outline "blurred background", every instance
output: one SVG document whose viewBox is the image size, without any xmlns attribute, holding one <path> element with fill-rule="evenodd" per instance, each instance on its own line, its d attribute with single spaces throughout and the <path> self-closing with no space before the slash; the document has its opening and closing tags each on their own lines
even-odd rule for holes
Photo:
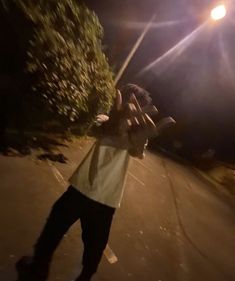
<svg viewBox="0 0 235 281">
<path fill-rule="evenodd" d="M 235 43 L 234 30 L 234 1 L 227 1 L 227 15 L 221 21 L 213 21 L 209 19 L 211 9 L 222 2 L 215 1 L 198 1 L 194 0 L 164 1 L 148 1 L 98 1 L 86 1 L 98 14 L 105 29 L 106 51 L 114 68 L 118 70 L 143 30 L 155 14 L 155 19 L 121 79 L 120 83 L 133 82 L 139 83 L 149 90 L 162 115 L 172 115 L 177 121 L 177 125 L 170 136 L 169 140 L 175 149 L 187 154 L 193 153 L 200 154 L 212 149 L 220 158 L 234 160 L 235 134 L 234 126 L 235 120 L 234 106 L 235 102 L 234 68 L 235 60 L 234 47 Z"/>
<path fill-rule="evenodd" d="M 208 0 L 202 1 L 197 0 L 159 1 L 148 0 L 144 1 L 133 0 L 125 1 L 96 1 L 88 0 L 83 2 L 97 14 L 103 30 L 102 52 L 106 55 L 109 66 L 105 65 L 105 69 L 110 68 L 114 78 L 135 46 L 137 40 L 141 39 L 131 58 L 127 63 L 118 83 L 118 88 L 127 83 L 136 83 L 148 90 L 160 112 L 160 116 L 170 115 L 176 119 L 177 125 L 157 140 L 152 141 L 152 147 L 162 147 L 166 149 L 189 159 L 195 159 L 205 155 L 213 156 L 223 161 L 233 162 L 235 158 L 235 132 L 234 128 L 235 116 L 234 108 L 235 96 L 234 68 L 235 64 L 234 43 L 234 0 L 221 2 Z M 8 91 L 14 91 L 14 87 L 19 88 L 15 83 L 11 83 L 11 79 L 16 80 L 22 89 L 11 106 L 12 114 L 23 116 L 20 112 L 18 99 L 22 102 L 21 93 L 27 91 L 28 83 L 19 81 L 30 79 L 30 85 L 35 77 L 39 77 L 33 69 L 29 79 L 23 70 L 28 59 L 28 45 L 34 31 L 36 21 L 29 18 L 16 1 L 1 1 L 1 34 L 4 39 L 1 45 L 1 88 L 8 87 Z M 92 105 L 81 108 L 76 104 L 79 113 L 80 127 L 87 127 L 93 116 L 96 112 L 107 111 L 115 90 L 114 86 L 105 90 L 111 95 L 100 101 L 98 110 L 97 99 L 93 97 Z M 210 13 L 213 8 L 221 4 L 226 4 L 226 16 L 218 21 L 212 19 Z M 24 103 L 34 103 L 35 114 L 28 114 L 23 110 L 26 120 L 34 115 L 37 122 L 41 124 L 41 118 L 39 121 L 37 110 L 41 101 L 32 101 L 24 98 Z M 66 118 L 75 120 L 78 115 L 71 113 L 72 109 L 63 108 L 66 114 L 59 112 L 59 120 L 63 114 L 67 116 L 60 124 L 65 121 L 65 127 L 69 127 Z M 18 128 L 23 126 L 16 116 L 16 121 Z M 85 102 L 89 99 L 84 94 Z M 50 114 L 46 112 L 46 120 Z M 50 102 L 55 104 L 59 100 Z M 6 110 L 3 105 L 1 111 Z"/>
<path fill-rule="evenodd" d="M 172 116 L 177 124 L 166 130 L 157 138 L 150 141 L 144 160 L 132 159 L 127 175 L 123 204 L 115 217 L 108 247 L 94 281 L 114 280 L 143 281 L 184 281 L 231 281 L 235 280 L 234 261 L 235 246 L 234 235 L 235 226 L 234 213 L 235 173 L 235 51 L 235 38 L 234 34 L 235 20 L 235 0 L 216 1 L 212 0 L 85 0 L 0 0 L 0 170 L 1 174 L 0 195 L 0 222 L 4 229 L 0 233 L 0 280 L 8 281 L 16 279 L 16 273 L 13 269 L 16 262 L 23 254 L 30 253 L 52 204 L 67 188 L 67 180 L 94 143 L 96 134 L 95 126 L 97 114 L 109 114 L 117 90 L 122 88 L 126 83 L 135 83 L 149 91 L 159 113 L 155 118 L 156 122 L 163 117 Z M 73 280 L 80 270 L 83 245 L 80 239 L 81 229 L 75 225 L 67 235 L 56 253 L 49 281 L 60 280 Z"/>
</svg>

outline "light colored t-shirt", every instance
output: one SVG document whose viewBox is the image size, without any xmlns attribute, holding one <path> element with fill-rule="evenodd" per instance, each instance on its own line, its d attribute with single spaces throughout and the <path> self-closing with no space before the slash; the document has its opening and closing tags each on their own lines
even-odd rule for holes
<svg viewBox="0 0 235 281">
<path fill-rule="evenodd" d="M 125 179 L 129 161 L 129 154 L 127 149 L 116 147 L 111 139 L 104 139 L 99 141 L 98 141 L 92 146 L 90 150 L 69 180 L 72 186 L 73 186 L 83 194 L 91 199 L 114 208 L 120 207 L 121 200 L 123 195 Z"/>
</svg>

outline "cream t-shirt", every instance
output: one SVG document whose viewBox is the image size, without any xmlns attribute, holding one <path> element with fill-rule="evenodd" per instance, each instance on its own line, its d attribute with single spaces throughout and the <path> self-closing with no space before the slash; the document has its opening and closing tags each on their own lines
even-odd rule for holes
<svg viewBox="0 0 235 281">
<path fill-rule="evenodd" d="M 90 150 L 69 180 L 72 186 L 74 187 L 87 197 L 96 201 L 114 208 L 120 207 L 120 205 L 123 194 L 126 175 L 130 156 L 126 148 L 115 147 L 117 146 L 113 140 L 108 138 L 104 138 L 94 144 Z"/>
</svg>

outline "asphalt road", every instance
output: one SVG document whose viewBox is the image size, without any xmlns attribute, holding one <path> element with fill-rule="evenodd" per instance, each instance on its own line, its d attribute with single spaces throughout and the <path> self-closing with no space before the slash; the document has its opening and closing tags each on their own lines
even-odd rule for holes
<svg viewBox="0 0 235 281">
<path fill-rule="evenodd" d="M 121 208 L 116 211 L 109 242 L 109 246 L 118 261 L 111 264 L 108 255 L 104 255 L 98 272 L 93 281 L 199 281 L 235 281 L 235 215 L 234 208 L 227 203 L 204 182 L 196 176 L 190 167 L 180 165 L 162 156 L 148 152 L 144 161 L 133 160 L 129 169 L 124 197 Z M 86 144 L 79 147 L 75 144 L 62 150 L 69 159 L 69 164 L 52 164 L 44 162 L 36 161 L 34 155 L 22 158 L 18 157 L 6 157 L 0 156 L 0 175 L 1 179 L 0 196 L 0 281 L 16 281 L 16 273 L 13 266 L 16 260 L 23 254 L 29 254 L 32 250 L 32 246 L 42 227 L 52 204 L 66 188 L 66 180 L 72 172 L 90 146 Z M 50 281 L 71 281 L 79 273 L 82 251 L 81 232 L 79 222 L 69 230 L 57 251 L 52 265 Z"/>
</svg>

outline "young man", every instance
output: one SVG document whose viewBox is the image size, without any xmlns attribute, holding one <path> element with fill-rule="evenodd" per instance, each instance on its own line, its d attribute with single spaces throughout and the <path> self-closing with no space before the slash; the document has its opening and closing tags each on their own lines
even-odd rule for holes
<svg viewBox="0 0 235 281">
<path fill-rule="evenodd" d="M 70 185 L 66 192 L 57 200 L 52 209 L 45 226 L 34 248 L 34 256 L 31 258 L 23 258 L 18 262 L 16 266 L 19 273 L 19 281 L 43 281 L 47 279 L 49 272 L 49 266 L 54 252 L 59 243 L 72 224 L 80 219 L 82 230 L 82 239 L 84 244 L 83 263 L 83 268 L 80 275 L 75 281 L 90 281 L 92 277 L 96 272 L 108 240 L 111 224 L 115 209 L 119 207 L 123 193 L 124 183 L 129 161 L 130 155 L 139 158 L 143 158 L 148 137 L 158 134 L 161 129 L 174 122 L 173 118 L 167 118 L 155 125 L 147 113 L 156 114 L 157 110 L 152 104 L 152 100 L 147 92 L 138 86 L 128 84 L 123 90 L 123 94 L 117 93 L 116 101 L 109 117 L 100 127 L 101 135 L 92 147 L 70 179 Z"/>
</svg>

